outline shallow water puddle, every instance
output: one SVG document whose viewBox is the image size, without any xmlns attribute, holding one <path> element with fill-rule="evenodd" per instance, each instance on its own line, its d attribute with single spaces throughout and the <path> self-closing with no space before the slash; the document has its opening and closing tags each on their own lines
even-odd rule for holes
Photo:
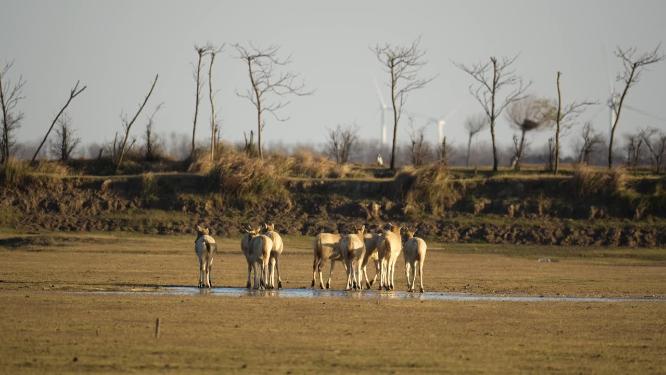
<svg viewBox="0 0 666 375">
<path fill-rule="evenodd" d="M 133 289 L 129 291 L 102 291 L 82 292 L 90 294 L 155 295 L 203 295 L 239 297 L 243 296 L 277 298 L 332 298 L 404 300 L 441 301 L 482 301 L 505 302 L 638 302 L 666 302 L 666 299 L 657 297 L 630 298 L 614 297 L 577 297 L 555 296 L 523 296 L 485 295 L 462 293 L 452 293 L 436 292 L 414 293 L 403 291 L 379 291 L 373 290 L 351 291 L 309 289 L 252 290 L 244 288 L 221 287 L 208 289 L 201 289 L 194 287 L 160 287 L 156 288 L 147 288 Z"/>
</svg>

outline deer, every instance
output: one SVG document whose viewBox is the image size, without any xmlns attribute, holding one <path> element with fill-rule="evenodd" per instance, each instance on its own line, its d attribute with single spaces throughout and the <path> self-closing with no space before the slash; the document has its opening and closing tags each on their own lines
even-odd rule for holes
<svg viewBox="0 0 666 375">
<path fill-rule="evenodd" d="M 400 234 L 401 228 L 395 225 L 389 224 L 383 228 L 383 239 L 378 246 L 378 254 L 380 265 L 380 285 L 378 289 L 393 290 L 394 288 L 395 263 L 402 250 L 402 239 Z"/>
<path fill-rule="evenodd" d="M 210 234 L 209 228 L 197 224 L 195 227 L 197 237 L 194 242 L 194 247 L 199 263 L 199 277 L 198 288 L 211 288 L 212 284 L 210 278 L 213 260 L 213 257 L 217 249 L 216 243 L 214 239 Z"/>
<path fill-rule="evenodd" d="M 370 289 L 376 280 L 380 273 L 380 265 L 378 253 L 378 246 L 383 239 L 382 233 L 365 233 L 364 236 L 365 247 L 366 249 L 363 259 L 362 264 L 362 270 L 366 285 L 366 289 Z M 371 259 L 375 266 L 375 274 L 372 281 L 368 281 L 367 270 L 367 265 Z"/>
<path fill-rule="evenodd" d="M 329 289 L 331 285 L 331 280 L 334 267 L 336 261 L 340 261 L 344 264 L 341 252 L 340 253 L 339 243 L 341 239 L 341 234 L 327 233 L 322 232 L 316 235 L 313 244 L 313 276 L 311 286 L 313 289 L 318 275 L 319 277 L 319 285 L 321 289 Z M 328 261 L 330 264 L 330 269 L 328 278 L 325 287 L 323 281 L 323 274 L 322 270 Z"/>
<path fill-rule="evenodd" d="M 347 281 L 346 290 L 350 290 L 352 289 L 357 290 L 362 290 L 362 275 L 363 269 L 362 265 L 366 251 L 364 238 L 365 226 L 358 228 L 354 226 L 352 233 L 342 236 L 339 247 L 347 269 Z"/>
<path fill-rule="evenodd" d="M 275 272 L 277 269 L 277 287 L 278 289 L 282 288 L 282 280 L 280 276 L 280 263 L 279 261 L 284 247 L 282 239 L 279 233 L 275 229 L 275 225 L 272 223 L 265 223 L 262 227 L 262 234 L 263 234 L 271 238 L 273 245 L 270 255 L 270 261 L 267 288 L 272 289 L 275 287 L 274 279 L 275 277 Z"/>
<path fill-rule="evenodd" d="M 417 269 L 417 263 L 419 268 L 420 292 L 424 293 L 423 278 L 423 269 L 426 256 L 427 248 L 426 242 L 422 239 L 414 236 L 416 230 L 405 229 L 405 233 L 407 238 L 403 246 L 404 251 L 403 254 L 405 262 L 405 269 L 408 291 L 413 293 L 414 289 Z M 410 279 L 410 273 L 411 275 L 411 282 Z"/>
<path fill-rule="evenodd" d="M 262 234 L 260 228 L 253 228 L 249 226 L 243 226 L 242 229 L 245 232 L 241 239 L 241 249 L 245 256 L 248 264 L 248 274 L 246 288 L 262 289 L 266 288 L 267 282 L 268 270 L 271 252 L 273 248 L 273 242 L 270 237 Z M 254 284 L 251 283 L 251 278 L 253 272 L 254 274 Z"/>
</svg>

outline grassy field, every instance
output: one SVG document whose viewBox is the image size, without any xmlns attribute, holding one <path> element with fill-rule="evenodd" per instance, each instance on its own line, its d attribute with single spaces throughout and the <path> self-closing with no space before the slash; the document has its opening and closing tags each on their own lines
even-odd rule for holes
<svg viewBox="0 0 666 375">
<path fill-rule="evenodd" d="M 203 373 L 404 372 L 496 373 L 665 373 L 666 365 L 666 302 L 581 303 L 557 302 L 454 302 L 352 298 L 294 299 L 254 296 L 228 297 L 208 295 L 171 296 L 129 293 L 133 289 L 147 290 L 168 286 L 195 286 L 197 273 L 192 237 L 115 234 L 20 234 L 0 231 L 0 373 L 139 372 Z M 510 295 L 666 297 L 666 250 L 432 244 L 426 264 L 426 290 Z M 309 237 L 287 237 L 282 269 L 286 288 L 302 288 L 310 286 L 312 257 Z M 246 265 L 236 240 L 218 239 L 222 246 L 213 268 L 213 282 L 218 286 L 244 286 Z M 404 291 L 404 268 L 399 261 L 396 283 Z M 342 267 L 337 268 L 332 287 L 343 287 Z M 159 316 L 161 323 L 160 339 L 154 338 L 154 323 Z M 127 291 L 127 294 L 89 294 L 90 291 Z"/>
</svg>

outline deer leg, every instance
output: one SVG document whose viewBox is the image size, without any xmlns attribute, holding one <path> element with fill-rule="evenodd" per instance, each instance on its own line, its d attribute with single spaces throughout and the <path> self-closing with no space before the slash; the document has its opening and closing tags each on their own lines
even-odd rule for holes
<svg viewBox="0 0 666 375">
<path fill-rule="evenodd" d="M 424 292 L 423 277 L 423 261 L 419 261 L 419 272 L 420 288 L 420 292 L 422 293 Z"/>
<path fill-rule="evenodd" d="M 280 271 L 279 254 L 275 259 L 276 262 L 277 278 L 278 283 L 277 288 L 280 289 L 282 288 L 282 281 L 280 275 Z"/>
<path fill-rule="evenodd" d="M 311 287 L 312 288 L 314 289 L 315 285 L 315 282 L 319 266 L 319 261 L 317 257 L 315 255 L 313 262 L 313 273 Z"/>
<path fill-rule="evenodd" d="M 334 270 L 335 260 L 330 260 L 330 268 L 328 278 L 326 285 L 326 289 L 330 289 L 332 276 Z"/>
<path fill-rule="evenodd" d="M 199 280 L 198 287 L 201 288 L 204 286 L 204 268 L 203 259 L 201 258 L 199 258 Z"/>
<path fill-rule="evenodd" d="M 252 285 L 251 282 L 252 269 L 253 269 L 252 263 L 249 260 L 247 266 L 248 266 L 247 273 L 247 277 L 246 288 L 250 289 Z"/>
</svg>

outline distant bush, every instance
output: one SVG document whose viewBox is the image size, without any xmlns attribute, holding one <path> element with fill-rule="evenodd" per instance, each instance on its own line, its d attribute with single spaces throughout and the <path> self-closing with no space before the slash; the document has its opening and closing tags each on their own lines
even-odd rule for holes
<svg viewBox="0 0 666 375">
<path fill-rule="evenodd" d="M 363 174 L 353 172 L 352 167 L 348 164 L 339 165 L 330 159 L 309 149 L 302 148 L 296 150 L 289 156 L 278 154 L 269 155 L 269 162 L 274 163 L 278 169 L 282 170 L 287 175 L 293 177 L 320 178 L 334 178 L 359 177 Z"/>
<path fill-rule="evenodd" d="M 53 175 L 59 177 L 65 177 L 70 175 L 70 168 L 66 165 L 59 161 L 39 161 L 38 163 L 30 168 L 33 173 Z"/>
<path fill-rule="evenodd" d="M 10 159 L 9 161 L 0 167 L 0 184 L 7 186 L 11 186 L 26 185 L 32 182 L 37 183 L 43 186 L 50 186 L 54 187 L 61 183 L 62 178 L 70 174 L 68 167 L 60 162 L 52 161 L 41 161 L 33 165 L 27 161 L 14 159 Z"/>
<path fill-rule="evenodd" d="M 143 173 L 141 179 L 141 187 L 140 196 L 143 203 L 149 206 L 159 201 L 159 193 L 158 188 L 157 181 L 153 173 Z"/>
<path fill-rule="evenodd" d="M 624 169 L 618 168 L 611 171 L 596 171 L 589 167 L 581 165 L 575 169 L 571 179 L 571 187 L 578 198 L 583 199 L 594 197 L 605 197 L 618 196 L 627 191 L 627 175 Z"/>
<path fill-rule="evenodd" d="M 25 161 L 15 159 L 11 158 L 12 159 L 7 160 L 4 164 L 0 166 L 0 182 L 4 185 L 9 186 L 13 186 L 18 185 L 23 183 L 29 175 L 30 171 L 29 164 Z"/>
<path fill-rule="evenodd" d="M 226 154 L 214 164 L 207 174 L 214 187 L 224 198 L 226 202 L 231 202 L 238 206 L 250 205 L 255 206 L 267 203 L 291 206 L 291 200 L 290 195 L 283 182 L 283 175 L 270 163 L 254 158 L 250 158 L 243 153 L 232 152 Z"/>
<path fill-rule="evenodd" d="M 433 164 L 418 169 L 412 170 L 407 169 L 399 174 L 396 179 L 399 183 L 411 180 L 410 186 L 404 186 L 405 190 L 405 203 L 410 206 L 417 207 L 422 211 L 437 215 L 442 215 L 445 211 L 453 206 L 461 197 L 461 193 L 462 187 L 456 187 L 454 183 L 454 177 L 449 172 L 446 167 L 440 164 Z"/>
</svg>

